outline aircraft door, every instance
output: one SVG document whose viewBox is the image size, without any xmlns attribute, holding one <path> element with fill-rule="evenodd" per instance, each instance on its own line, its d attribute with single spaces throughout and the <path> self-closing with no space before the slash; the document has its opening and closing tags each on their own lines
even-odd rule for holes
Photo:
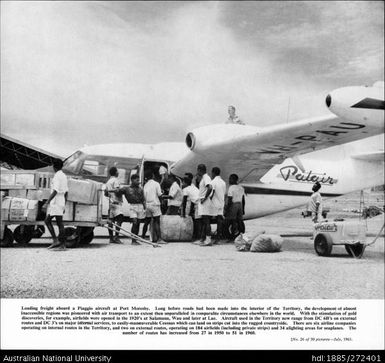
<svg viewBox="0 0 385 363">
<path fill-rule="evenodd" d="M 141 160 L 138 165 L 137 168 L 139 174 L 140 182 L 140 183 L 143 188 L 144 182 L 144 164 L 145 156 L 143 155 Z"/>
</svg>

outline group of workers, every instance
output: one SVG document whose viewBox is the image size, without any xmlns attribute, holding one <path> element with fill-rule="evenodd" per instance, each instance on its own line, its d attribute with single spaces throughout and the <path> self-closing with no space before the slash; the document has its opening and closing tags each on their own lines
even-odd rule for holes
<svg viewBox="0 0 385 363">
<path fill-rule="evenodd" d="M 211 246 L 221 240 L 233 240 L 236 236 L 245 232 L 243 217 L 245 210 L 245 193 L 243 187 L 238 184 L 238 177 L 235 173 L 229 176 L 229 188 L 220 176 L 221 172 L 218 167 L 213 167 L 210 177 L 204 164 L 199 164 L 195 178 L 192 173 L 186 173 L 182 181 L 172 174 L 168 174 L 166 169 L 163 165 L 159 165 L 156 170 L 147 170 L 144 175 L 145 183 L 142 189 L 139 174 L 132 174 L 129 186 L 121 186 L 117 167 L 111 167 L 109 171 L 110 177 L 106 184 L 105 194 L 109 199 L 109 233 L 110 243 L 122 244 L 118 236 L 123 222 L 123 197 L 127 200 L 130 209 L 129 215 L 132 225 L 131 234 L 138 236 L 141 222 L 143 221 L 142 238 L 146 237 L 147 230 L 150 224 L 152 242 L 167 243 L 161 240 L 160 219 L 161 214 L 172 215 L 179 215 L 184 218 L 188 216 L 192 217 L 194 225 L 193 238 L 196 244 L 202 246 Z M 54 242 L 47 248 L 54 250 L 65 250 L 65 237 L 63 219 L 68 188 L 67 176 L 62 172 L 63 162 L 57 158 L 53 163 L 55 174 L 51 183 L 52 192 L 45 204 L 47 211 L 45 222 Z M 319 190 L 322 186 L 317 182 L 313 187 L 313 193 L 309 199 L 308 209 L 311 213 L 313 222 L 317 223 L 321 220 L 322 206 L 322 200 Z M 228 106 L 229 117 L 226 123 L 244 125 L 243 121 L 235 114 L 235 106 Z M 214 218 L 217 225 L 216 237 L 212 239 L 211 222 Z M 52 222 L 55 217 L 59 230 L 59 236 L 56 236 Z M 139 244 L 136 239 L 132 237 L 132 244 Z"/>
<path fill-rule="evenodd" d="M 143 222 L 142 238 L 146 238 L 146 234 L 149 224 L 151 228 L 151 241 L 158 243 L 167 243 L 161 239 L 160 218 L 161 214 L 172 215 L 179 215 L 184 218 L 189 216 L 193 218 L 194 228 L 193 235 L 194 243 L 203 246 L 211 246 L 218 240 L 233 239 L 239 234 L 245 232 L 243 217 L 245 206 L 245 195 L 243 187 L 238 184 L 238 177 L 235 173 L 229 176 L 229 186 L 228 191 L 225 181 L 220 177 L 221 170 L 217 167 L 212 168 L 211 177 L 208 175 L 205 164 L 199 164 L 195 178 L 192 173 L 186 173 L 182 181 L 172 174 L 168 174 L 162 171 L 146 170 L 144 175 L 145 183 L 143 189 L 140 185 L 139 175 L 134 173 L 131 177 L 131 184 L 127 186 L 120 186 L 117 167 L 113 167 L 109 169 L 110 178 L 106 184 L 105 192 L 110 201 L 110 243 L 122 243 L 118 236 L 123 219 L 122 207 L 124 197 L 129 205 L 129 215 L 132 226 L 131 232 L 135 235 L 139 235 L 140 223 Z M 215 239 L 211 239 L 211 222 L 213 218 L 216 222 L 217 228 Z M 139 244 L 136 239 L 132 237 L 132 244 Z M 156 175 L 161 177 L 156 179 Z"/>
</svg>

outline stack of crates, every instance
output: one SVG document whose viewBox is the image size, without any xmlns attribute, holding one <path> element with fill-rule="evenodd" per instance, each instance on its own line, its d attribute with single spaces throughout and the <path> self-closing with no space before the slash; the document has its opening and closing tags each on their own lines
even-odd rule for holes
<svg viewBox="0 0 385 363">
<path fill-rule="evenodd" d="M 2 195 L 2 220 L 15 221 L 32 221 L 34 212 L 38 216 L 38 208 L 44 203 L 38 201 L 47 200 L 51 193 L 51 183 L 54 173 L 50 172 L 16 170 L 5 170 L 1 172 L 0 187 L 1 191 L 7 195 Z M 102 188 L 102 184 L 91 180 L 83 180 L 68 178 L 68 185 L 69 188 L 63 221 L 88 222 L 97 222 L 101 209 L 107 209 L 103 214 L 108 214 L 108 203 L 103 198 L 99 198 L 98 194 Z"/>
</svg>

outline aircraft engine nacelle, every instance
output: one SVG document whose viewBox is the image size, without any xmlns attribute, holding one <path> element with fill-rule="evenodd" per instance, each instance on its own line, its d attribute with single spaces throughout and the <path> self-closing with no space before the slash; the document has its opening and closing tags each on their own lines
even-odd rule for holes
<svg viewBox="0 0 385 363">
<path fill-rule="evenodd" d="M 237 138 L 258 133 L 259 129 L 253 126 L 230 124 L 217 124 L 198 128 L 188 133 L 185 140 L 187 147 L 191 150 L 197 153 L 205 153 L 208 149 L 213 150 L 213 148 L 219 147 L 224 153 L 232 150 L 233 146 L 231 141 L 235 141 Z"/>
<path fill-rule="evenodd" d="M 376 82 L 372 87 L 364 86 L 345 87 L 334 90 L 328 94 L 325 101 L 327 106 L 332 112 L 338 116 L 355 122 L 366 121 L 376 123 L 384 122 L 384 82 Z"/>
</svg>

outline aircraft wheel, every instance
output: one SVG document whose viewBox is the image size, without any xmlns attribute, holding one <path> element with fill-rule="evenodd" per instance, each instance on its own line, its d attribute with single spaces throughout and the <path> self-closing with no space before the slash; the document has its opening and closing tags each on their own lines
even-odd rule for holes
<svg viewBox="0 0 385 363">
<path fill-rule="evenodd" d="M 27 244 L 32 240 L 33 236 L 33 232 L 34 226 L 24 225 L 20 225 L 15 228 L 13 235 L 15 240 L 18 244 L 23 244 L 21 245 Z"/>
<path fill-rule="evenodd" d="M 93 233 L 94 228 L 92 227 L 78 227 L 79 243 L 79 244 L 84 245 L 90 244 L 92 241 L 94 237 L 94 231 Z"/>
<path fill-rule="evenodd" d="M 365 247 L 363 244 L 359 243 L 352 245 L 345 245 L 345 248 L 348 253 L 351 257 L 359 258 L 362 257 L 363 253 L 364 253 Z"/>
<path fill-rule="evenodd" d="M 65 227 L 64 230 L 64 232 L 66 240 L 66 247 L 69 248 L 76 248 L 78 245 L 79 241 L 78 236 L 77 229 L 73 227 Z"/>
<path fill-rule="evenodd" d="M 3 247 L 10 247 L 13 245 L 14 239 L 12 231 L 7 227 L 5 227 L 4 232 L 3 239 L 0 240 L 0 246 Z"/>
<path fill-rule="evenodd" d="M 332 245 L 333 245 L 331 237 L 327 234 L 317 234 L 314 240 L 314 247 L 317 254 L 321 256 L 330 256 L 330 255 L 332 251 Z"/>
</svg>

